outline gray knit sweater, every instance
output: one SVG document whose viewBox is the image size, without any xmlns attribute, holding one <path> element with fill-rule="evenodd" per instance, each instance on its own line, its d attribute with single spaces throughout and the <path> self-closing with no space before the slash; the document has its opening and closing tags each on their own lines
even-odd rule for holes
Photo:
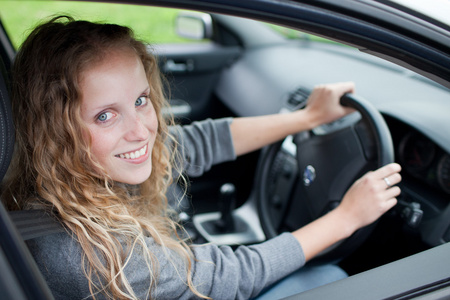
<svg viewBox="0 0 450 300">
<path fill-rule="evenodd" d="M 301 267 L 305 261 L 301 246 L 291 234 L 286 233 L 258 245 L 240 247 L 234 250 L 226 246 L 219 247 L 210 244 L 206 245 L 192 246 L 195 259 L 192 263 L 193 283 L 200 292 L 214 299 L 247 299 L 258 295 L 262 289 Z M 66 232 L 41 237 L 28 241 L 28 246 L 56 299 L 78 299 L 91 298 L 86 277 L 83 272 L 82 263 L 82 250 L 75 237 Z M 209 169 L 212 165 L 235 158 L 229 126 L 230 119 L 208 120 L 179 128 L 178 133 L 184 147 L 188 173 L 198 175 Z M 185 265 L 176 255 L 170 255 L 174 258 L 169 260 L 159 245 L 154 242 L 152 238 L 147 238 L 147 245 L 157 257 L 159 264 L 157 269 L 158 279 L 156 288 L 151 291 L 151 296 L 158 299 L 196 299 L 186 284 Z M 124 271 L 139 299 L 145 299 L 148 292 L 150 275 L 139 249 L 135 249 Z M 103 299 L 103 295 L 97 295 L 97 299 Z"/>
</svg>

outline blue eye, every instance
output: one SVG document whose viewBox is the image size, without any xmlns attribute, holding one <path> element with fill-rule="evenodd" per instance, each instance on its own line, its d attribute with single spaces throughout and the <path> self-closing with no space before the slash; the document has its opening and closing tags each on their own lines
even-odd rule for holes
<svg viewBox="0 0 450 300">
<path fill-rule="evenodd" d="M 136 107 L 146 105 L 148 100 L 148 96 L 141 96 L 135 101 L 135 105 Z"/>
<path fill-rule="evenodd" d="M 112 118 L 113 117 L 113 113 L 109 112 L 105 112 L 98 115 L 97 120 L 100 122 L 105 122 Z"/>
</svg>

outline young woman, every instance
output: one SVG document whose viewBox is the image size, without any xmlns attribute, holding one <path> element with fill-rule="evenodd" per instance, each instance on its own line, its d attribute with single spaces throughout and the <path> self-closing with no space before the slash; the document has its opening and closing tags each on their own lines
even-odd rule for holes
<svg viewBox="0 0 450 300">
<path fill-rule="evenodd" d="M 27 244 L 56 298 L 65 299 L 96 298 L 124 299 L 135 298 L 186 299 L 190 298 L 243 299 L 257 296 L 264 289 L 297 270 L 318 253 L 362 227 L 374 221 L 395 204 L 400 188 L 387 186 L 384 178 L 394 185 L 400 181 L 400 165 L 391 164 L 365 175 L 350 188 L 336 209 L 310 224 L 292 233 L 286 233 L 258 245 L 241 247 L 234 251 L 230 248 L 211 245 L 188 245 L 176 235 L 179 228 L 168 207 L 165 194 L 174 174 L 200 174 L 215 164 L 259 148 L 293 133 L 335 120 L 347 114 L 349 110 L 339 105 L 339 97 L 354 90 L 353 84 L 347 83 L 319 86 L 313 92 L 305 109 L 281 116 L 277 115 L 248 118 L 209 120 L 169 132 L 172 121 L 164 118 L 162 110 L 166 105 L 160 75 L 155 58 L 147 52 L 145 45 L 135 40 L 130 30 L 120 26 L 77 21 L 67 17 L 58 17 L 36 28 L 26 40 L 17 54 L 13 69 L 12 91 L 13 109 L 16 127 L 16 151 L 7 180 L 3 184 L 3 198 L 10 209 L 44 209 L 63 225 L 67 232 L 40 237 Z"/>
</svg>

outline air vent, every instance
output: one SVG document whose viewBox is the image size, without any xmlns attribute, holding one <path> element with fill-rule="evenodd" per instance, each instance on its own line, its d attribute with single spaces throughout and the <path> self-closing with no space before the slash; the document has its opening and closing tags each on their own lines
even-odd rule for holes
<svg viewBox="0 0 450 300">
<path fill-rule="evenodd" d="M 300 87 L 290 94 L 288 98 L 287 103 L 290 107 L 297 109 L 300 109 L 306 106 L 306 104 L 310 91 L 302 87 Z"/>
</svg>

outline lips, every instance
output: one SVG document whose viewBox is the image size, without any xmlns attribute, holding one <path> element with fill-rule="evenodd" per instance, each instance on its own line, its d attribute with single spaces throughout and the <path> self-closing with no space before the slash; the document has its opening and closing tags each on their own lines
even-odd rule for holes
<svg viewBox="0 0 450 300">
<path fill-rule="evenodd" d="M 123 153 L 114 156 L 121 158 L 122 159 L 137 159 L 142 156 L 146 154 L 148 145 L 146 145 L 141 148 L 137 150 L 129 152 Z"/>
</svg>

